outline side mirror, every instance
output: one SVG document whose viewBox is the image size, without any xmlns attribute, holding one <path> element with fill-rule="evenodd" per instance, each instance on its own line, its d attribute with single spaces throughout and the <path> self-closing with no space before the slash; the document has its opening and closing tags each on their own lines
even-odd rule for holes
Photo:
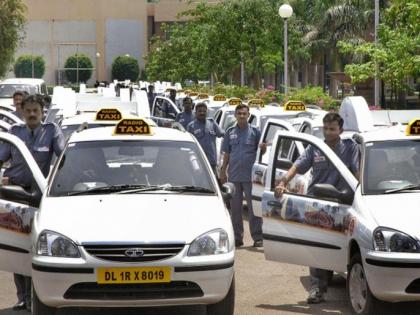
<svg viewBox="0 0 420 315">
<path fill-rule="evenodd" d="M 37 190 L 32 192 L 26 190 L 20 186 L 10 185 L 0 186 L 0 196 L 4 199 L 16 202 L 27 204 L 33 207 L 38 208 L 42 197 L 41 193 Z"/>
<path fill-rule="evenodd" d="M 235 193 L 236 190 L 234 184 L 229 182 L 224 184 L 223 184 L 221 188 L 223 198 L 225 201 L 230 200 Z"/>
<path fill-rule="evenodd" d="M 168 113 L 167 115 L 169 119 L 171 119 L 175 120 L 176 118 L 176 114 L 175 114 L 171 112 L 172 113 Z"/>
<path fill-rule="evenodd" d="M 275 167 L 279 169 L 288 170 L 293 166 L 293 162 L 287 159 L 278 159 L 277 161 L 276 159 L 276 163 Z"/>
<path fill-rule="evenodd" d="M 331 199 L 335 199 L 342 203 L 351 205 L 353 202 L 354 196 L 354 192 L 345 188 L 343 191 L 341 191 L 337 189 L 333 186 L 329 184 L 315 184 L 313 188 L 314 194 L 314 195 L 318 197 L 322 197 Z"/>
</svg>

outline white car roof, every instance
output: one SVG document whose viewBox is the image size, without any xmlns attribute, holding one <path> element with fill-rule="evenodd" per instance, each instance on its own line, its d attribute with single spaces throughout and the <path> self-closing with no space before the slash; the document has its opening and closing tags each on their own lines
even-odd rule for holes
<svg viewBox="0 0 420 315">
<path fill-rule="evenodd" d="M 405 132 L 405 126 L 398 125 L 396 126 L 378 128 L 372 131 L 366 132 L 359 134 L 359 135 L 363 140 L 365 142 L 386 141 L 403 140 L 420 140 L 420 135 L 416 136 L 407 136 Z"/>
<path fill-rule="evenodd" d="M 114 135 L 114 127 L 103 127 L 87 129 L 77 132 L 73 133 L 68 142 L 71 143 L 94 141 L 124 140 L 130 140 L 134 141 L 141 140 L 174 141 L 195 142 L 193 136 L 189 133 L 185 131 L 181 131 L 174 129 L 170 128 L 158 127 L 152 126 L 152 135 Z"/>
<path fill-rule="evenodd" d="M 3 84 L 20 84 L 37 85 L 43 84 L 46 82 L 42 79 L 23 78 L 9 78 L 11 79 L 7 79 L 1 82 Z"/>
<path fill-rule="evenodd" d="M 97 123 L 105 125 L 105 124 L 114 125 L 119 121 L 109 121 L 105 120 L 101 121 L 96 120 L 96 112 L 82 112 L 83 113 L 63 119 L 61 126 L 73 125 L 77 124 L 81 124 L 85 122 L 90 123 Z M 122 117 L 125 118 L 131 118 L 138 119 L 139 117 L 123 111 L 121 111 Z M 147 122 L 152 125 L 156 125 L 152 120 L 148 119 L 147 118 Z"/>
</svg>

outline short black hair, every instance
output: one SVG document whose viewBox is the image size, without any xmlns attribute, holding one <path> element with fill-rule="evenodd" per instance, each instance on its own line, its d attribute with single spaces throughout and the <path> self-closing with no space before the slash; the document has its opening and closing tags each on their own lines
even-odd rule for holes
<svg viewBox="0 0 420 315">
<path fill-rule="evenodd" d="M 196 112 L 199 107 L 203 107 L 207 109 L 207 104 L 203 102 L 199 102 L 199 103 L 195 105 Z"/>
<path fill-rule="evenodd" d="M 40 105 L 42 110 L 43 110 L 45 103 L 44 105 L 44 100 L 42 95 L 37 94 L 35 95 L 31 95 L 25 98 L 22 102 L 22 110 L 26 104 L 38 104 Z"/>
<path fill-rule="evenodd" d="M 20 96 L 24 97 L 24 95 L 23 91 L 17 90 L 19 91 L 15 91 L 13 94 L 13 97 L 11 98 L 15 98 L 15 96 Z"/>
<path fill-rule="evenodd" d="M 50 104 L 52 100 L 51 96 L 47 95 L 44 95 L 43 97 L 44 103 L 46 103 Z"/>
<path fill-rule="evenodd" d="M 246 108 L 248 112 L 250 111 L 249 106 L 245 104 L 241 103 L 242 104 L 237 105 L 235 109 L 235 113 L 240 110 L 244 108 Z"/>
<path fill-rule="evenodd" d="M 183 104 L 187 102 L 188 102 L 192 104 L 193 104 L 193 100 L 189 97 L 185 97 L 183 100 Z"/>
<path fill-rule="evenodd" d="M 324 116 L 323 121 L 324 124 L 327 123 L 337 122 L 341 130 L 343 128 L 344 122 L 343 118 L 337 113 L 331 112 L 329 113 L 328 113 Z"/>
</svg>

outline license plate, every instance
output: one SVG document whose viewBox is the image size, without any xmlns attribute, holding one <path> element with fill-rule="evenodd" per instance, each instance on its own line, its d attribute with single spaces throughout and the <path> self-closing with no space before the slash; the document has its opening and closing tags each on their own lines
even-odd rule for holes
<svg viewBox="0 0 420 315">
<path fill-rule="evenodd" d="M 128 268 L 97 268 L 97 283 L 102 284 L 119 284 L 142 283 L 163 283 L 171 281 L 171 267 L 132 267 Z"/>
</svg>

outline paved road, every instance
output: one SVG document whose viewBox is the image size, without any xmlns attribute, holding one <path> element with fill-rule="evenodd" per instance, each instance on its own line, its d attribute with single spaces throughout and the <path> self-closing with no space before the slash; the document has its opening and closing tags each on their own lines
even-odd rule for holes
<svg viewBox="0 0 420 315">
<path fill-rule="evenodd" d="M 351 315 L 345 299 L 345 281 L 338 274 L 334 278 L 333 285 L 328 293 L 326 303 L 318 305 L 309 305 L 305 302 L 309 280 L 307 268 L 303 267 L 265 261 L 262 250 L 256 250 L 250 246 L 252 243 L 248 234 L 245 241 L 246 246 L 241 249 L 237 250 L 235 263 L 237 284 L 236 299 L 236 315 L 269 315 L 274 314 L 278 315 L 303 314 L 330 315 Z M 97 310 L 64 310 L 57 313 L 61 315 L 67 315 L 71 314 L 84 315 L 90 314 L 95 315 L 132 315 L 136 314 L 147 315 L 205 315 L 205 310 L 201 307 L 191 307 L 187 308 L 150 309 L 139 311 L 114 309 L 109 311 Z M 14 288 L 12 275 L 0 272 L 0 315 L 24 315 L 29 313 L 23 311 L 19 312 L 12 311 L 11 307 L 15 302 Z M 406 304 L 385 305 L 383 315 L 420 315 L 420 303 L 404 303 Z"/>
</svg>

